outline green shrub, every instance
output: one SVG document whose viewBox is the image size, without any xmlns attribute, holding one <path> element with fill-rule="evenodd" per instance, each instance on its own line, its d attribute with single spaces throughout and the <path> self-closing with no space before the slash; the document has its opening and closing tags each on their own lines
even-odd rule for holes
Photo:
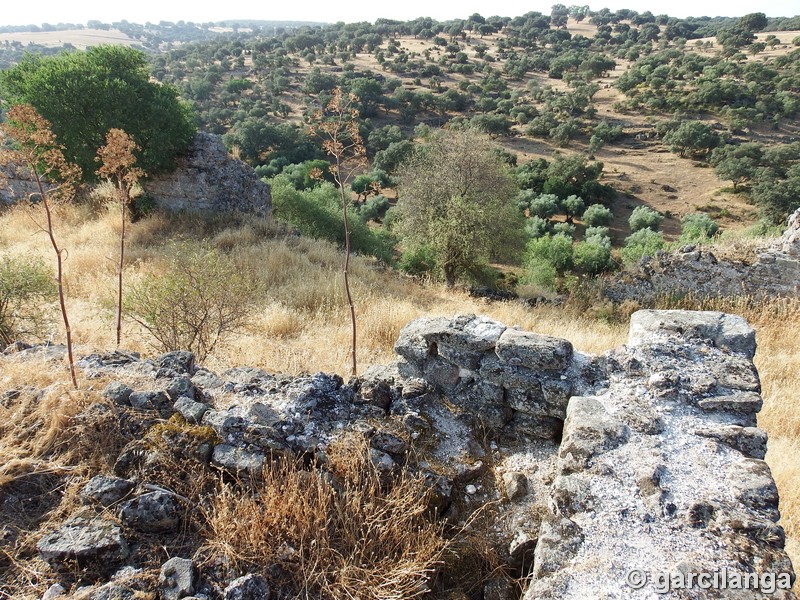
<svg viewBox="0 0 800 600">
<path fill-rule="evenodd" d="M 412 275 L 421 276 L 430 273 L 435 269 L 437 264 L 435 252 L 429 246 L 420 246 L 407 251 L 403 252 L 398 262 L 398 268 L 403 271 Z"/>
<path fill-rule="evenodd" d="M 659 213 L 651 208 L 643 205 L 635 208 L 632 213 L 629 219 L 629 225 L 632 232 L 637 232 L 646 228 L 656 232 L 663 220 L 663 216 Z"/>
<path fill-rule="evenodd" d="M 569 219 L 570 219 L 583 213 L 585 209 L 585 204 L 582 198 L 574 194 L 566 197 L 561 203 L 563 210 Z"/>
<path fill-rule="evenodd" d="M 584 239 L 587 240 L 593 237 L 605 238 L 609 239 L 610 244 L 610 233 L 608 227 L 600 226 L 590 226 L 592 227 L 587 227 L 584 233 Z"/>
<path fill-rule="evenodd" d="M 623 260 L 626 264 L 632 264 L 638 262 L 643 256 L 652 256 L 659 250 L 663 249 L 665 244 L 662 233 L 653 230 L 648 228 L 644 228 L 637 231 L 626 238 L 624 247 L 622 248 L 621 253 Z"/>
<path fill-rule="evenodd" d="M 540 195 L 530 202 L 530 212 L 532 216 L 537 216 L 543 218 L 548 218 L 556 214 L 560 209 L 560 204 L 558 196 L 551 194 L 544 194 Z"/>
<path fill-rule="evenodd" d="M 609 225 L 613 219 L 613 214 L 611 210 L 600 204 L 591 204 L 584 212 L 582 218 L 583 222 L 589 227 Z"/>
<path fill-rule="evenodd" d="M 557 272 L 562 273 L 572 267 L 573 263 L 573 248 L 571 238 L 563 234 L 559 234 L 552 236 L 547 236 L 529 241 L 526 248 L 525 263 L 526 267 L 531 268 L 537 263 L 543 261 L 550 263 L 556 270 Z"/>
<path fill-rule="evenodd" d="M 164 271 L 146 274 L 141 280 L 130 286 L 124 300 L 125 314 L 141 325 L 155 338 L 157 347 L 162 351 L 189 350 L 195 353 L 199 361 L 203 361 L 223 338 L 244 328 L 252 315 L 261 287 L 252 275 L 240 267 L 228 256 L 206 245 L 189 242 L 175 244 L 169 248 Z"/>
<path fill-rule="evenodd" d="M 343 247 L 345 243 L 340 197 L 335 187 L 327 182 L 308 190 L 296 190 L 289 180 L 282 175 L 271 179 L 273 210 L 275 217 L 295 227 L 305 236 L 332 241 Z M 374 256 L 389 263 L 392 259 L 394 242 L 385 231 L 370 229 L 365 222 L 358 218 L 349 220 L 351 246 L 354 251 Z"/>
<path fill-rule="evenodd" d="M 576 228 L 573 224 L 565 222 L 560 222 L 553 225 L 553 230 L 555 234 L 560 234 L 567 237 L 571 239 L 574 238 Z"/>
<path fill-rule="evenodd" d="M 717 223 L 706 214 L 702 213 L 686 214 L 681 221 L 681 241 L 688 242 L 701 241 L 713 237 L 719 230 Z"/>
<path fill-rule="evenodd" d="M 359 215 L 364 222 L 368 222 L 372 220 L 376 220 L 389 209 L 389 202 L 383 195 L 377 195 L 369 200 L 360 208 Z"/>
<path fill-rule="evenodd" d="M 584 272 L 593 275 L 609 270 L 613 264 L 611 258 L 610 239 L 595 236 L 575 245 L 573 252 L 575 267 Z M 607 245 L 604 240 L 609 240 Z"/>
<path fill-rule="evenodd" d="M 0 258 L 0 349 L 28 335 L 40 335 L 43 331 L 43 327 L 47 322 L 47 304 L 55 300 L 57 296 L 57 288 L 51 272 L 42 260 L 26 257 L 7 257 Z"/>
<path fill-rule="evenodd" d="M 558 275 L 556 268 L 548 261 L 540 261 L 530 266 L 523 280 L 524 284 L 532 284 L 552 290 L 556 288 L 556 284 Z"/>
<path fill-rule="evenodd" d="M 548 234 L 550 229 L 549 221 L 538 216 L 534 216 L 526 221 L 525 231 L 532 238 L 539 238 Z"/>
</svg>

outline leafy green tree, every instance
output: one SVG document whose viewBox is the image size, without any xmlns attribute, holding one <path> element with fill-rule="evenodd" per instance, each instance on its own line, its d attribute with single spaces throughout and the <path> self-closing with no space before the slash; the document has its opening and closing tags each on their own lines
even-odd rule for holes
<svg viewBox="0 0 800 600">
<path fill-rule="evenodd" d="M 573 267 L 573 247 L 572 240 L 569 236 L 562 234 L 555 234 L 557 235 L 548 236 L 528 242 L 525 254 L 525 264 L 529 266 L 537 261 L 546 261 L 553 265 L 558 273 L 562 273 Z"/>
<path fill-rule="evenodd" d="M 525 230 L 529 237 L 534 238 L 539 238 L 547 235 L 550 230 L 550 224 L 548 220 L 537 216 L 534 216 L 526 221 Z"/>
<path fill-rule="evenodd" d="M 558 196 L 551 194 L 542 194 L 530 202 L 530 211 L 531 215 L 546 219 L 553 216 L 559 212 L 561 208 Z"/>
<path fill-rule="evenodd" d="M 17 65 L 0 73 L 0 95 L 12 105 L 29 103 L 52 124 L 53 132 L 64 147 L 65 158 L 81 168 L 85 179 L 94 179 L 96 166 L 95 157 L 98 149 L 104 144 L 106 131 L 116 128 L 126 131 L 141 149 L 137 157 L 138 165 L 150 174 L 172 169 L 176 155 L 186 149 L 195 132 L 192 114 L 187 104 L 179 102 L 175 88 L 150 81 L 147 58 L 143 52 L 121 46 L 99 46 L 85 51 L 64 53 L 53 56 L 28 55 Z"/>
<path fill-rule="evenodd" d="M 542 189 L 546 193 L 551 193 L 563 198 L 574 194 L 586 200 L 596 200 L 606 196 L 609 189 L 597 181 L 603 170 L 603 162 L 587 162 L 586 158 L 578 154 L 565 156 L 560 154 L 547 166 L 545 182 Z"/>
<path fill-rule="evenodd" d="M 519 166 L 514 172 L 515 178 L 520 189 L 527 190 L 531 190 L 536 193 L 541 193 L 545 182 L 547 179 L 547 172 L 550 164 L 545 158 L 538 158 L 527 162 Z"/>
<path fill-rule="evenodd" d="M 699 155 L 704 156 L 711 150 L 719 145 L 720 139 L 711 126 L 700 121 L 684 121 L 675 129 L 669 132 L 663 137 L 663 141 L 670 146 L 671 151 L 678 152 L 681 157 L 685 157 L 688 153 L 694 155 Z"/>
<path fill-rule="evenodd" d="M 591 275 L 596 275 L 610 269 L 613 264 L 611 257 L 610 239 L 597 236 L 593 236 L 574 246 L 573 253 L 575 267 L 581 271 Z"/>
<path fill-rule="evenodd" d="M 397 125 L 389 125 L 372 130 L 368 135 L 366 144 L 368 152 L 373 155 L 377 152 L 385 150 L 393 143 L 401 142 L 407 138 Z"/>
<path fill-rule="evenodd" d="M 759 177 L 752 190 L 752 199 L 760 208 L 764 215 L 775 223 L 781 223 L 795 210 L 800 206 L 800 164 L 790 167 L 785 178 L 776 177 L 770 169 L 762 169 L 763 176 Z"/>
<path fill-rule="evenodd" d="M 354 178 L 351 184 L 352 191 L 358 195 L 359 199 L 365 201 L 369 195 L 377 195 L 381 189 L 389 184 L 389 179 L 387 175 L 384 171 L 376 169 L 370 172 L 359 175 Z"/>
<path fill-rule="evenodd" d="M 567 223 L 573 223 L 574 217 L 583 213 L 586 205 L 581 197 L 574 195 L 570 195 L 561 202 L 562 208 L 567 218 Z"/>
<path fill-rule="evenodd" d="M 610 246 L 610 231 L 608 227 L 602 226 L 591 226 L 586 228 L 584 235 L 585 239 L 589 239 L 595 237 L 602 239 L 604 238 L 608 240 Z"/>
<path fill-rule="evenodd" d="M 470 126 L 478 131 L 494 136 L 499 136 L 508 135 L 512 124 L 510 120 L 503 115 L 495 114 L 480 114 L 471 118 L 469 122 Z"/>
<path fill-rule="evenodd" d="M 738 145 L 727 144 L 714 149 L 711 155 L 710 162 L 714 168 L 715 173 L 718 177 L 733 182 L 734 192 L 741 185 L 753 179 L 756 175 L 764 153 L 764 148 L 760 143 L 750 142 Z"/>
<path fill-rule="evenodd" d="M 554 224 L 552 228 L 555 235 L 556 234 L 560 234 L 573 240 L 576 229 L 575 225 L 567 222 L 559 222 Z"/>
<path fill-rule="evenodd" d="M 394 228 L 406 252 L 427 246 L 435 257 L 436 267 L 448 286 L 453 286 L 459 278 L 467 276 L 490 260 L 501 258 L 513 259 L 521 249 L 524 237 L 523 218 L 513 203 L 517 188 L 505 164 L 498 158 L 489 137 L 478 135 L 473 131 L 441 131 L 402 166 L 397 175 L 399 195 L 398 202 L 399 220 Z"/>
<path fill-rule="evenodd" d="M 764 12 L 756 12 L 745 15 L 738 20 L 738 24 L 743 30 L 751 32 L 757 32 L 762 30 L 768 26 L 768 20 Z"/>
<path fill-rule="evenodd" d="M 663 220 L 663 216 L 658 212 L 647 206 L 642 205 L 634 208 L 629 219 L 629 225 L 632 232 L 636 232 L 646 228 L 652 231 L 657 231 L 660 225 Z"/>
<path fill-rule="evenodd" d="M 766 148 L 761 162 L 762 166 L 758 171 L 753 183 L 751 196 L 753 201 L 759 206 L 764 216 L 776 223 L 782 223 L 800 204 L 800 141 L 790 144 L 782 144 Z"/>
<path fill-rule="evenodd" d="M 387 148 L 376 153 L 373 163 L 373 167 L 388 173 L 393 173 L 400 165 L 404 161 L 411 156 L 414 150 L 414 143 L 409 140 L 401 140 L 403 141 L 391 142 Z"/>
</svg>

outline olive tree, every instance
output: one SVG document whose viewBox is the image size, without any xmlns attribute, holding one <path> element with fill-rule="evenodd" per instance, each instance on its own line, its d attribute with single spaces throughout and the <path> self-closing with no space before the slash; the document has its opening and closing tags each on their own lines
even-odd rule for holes
<svg viewBox="0 0 800 600">
<path fill-rule="evenodd" d="M 525 240 L 524 219 L 515 205 L 516 186 L 507 166 L 498 156 L 490 139 L 471 130 L 443 131 L 433 136 L 427 145 L 418 149 L 410 159 L 402 165 L 397 174 L 399 194 L 397 208 L 399 214 L 395 230 L 406 252 L 416 252 L 423 248 L 428 250 L 448 287 L 454 286 L 456 281 L 490 260 L 515 258 L 521 251 Z"/>
</svg>

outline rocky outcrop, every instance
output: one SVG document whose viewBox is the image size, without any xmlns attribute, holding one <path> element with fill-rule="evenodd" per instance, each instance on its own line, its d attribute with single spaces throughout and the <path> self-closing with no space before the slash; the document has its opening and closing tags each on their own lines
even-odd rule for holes
<svg viewBox="0 0 800 600">
<path fill-rule="evenodd" d="M 463 528 L 477 509 L 492 505 L 493 523 L 484 534 L 500 565 L 477 594 L 484 599 L 517 600 L 606 598 L 647 599 L 661 596 L 665 580 L 691 589 L 684 598 L 797 599 L 787 587 L 795 580 L 779 519 L 777 490 L 764 458 L 767 440 L 756 419 L 761 403 L 759 378 L 752 361 L 756 349 L 754 332 L 741 317 L 714 312 L 640 311 L 633 315 L 628 344 L 597 357 L 578 352 L 565 340 L 523 331 L 478 315 L 416 319 L 403 328 L 396 345 L 398 362 L 373 368 L 348 382 L 328 374 L 288 377 L 245 366 L 216 374 L 197 366 L 189 353 L 173 353 L 149 360 L 119 352 L 85 357 L 77 362 L 89 379 L 110 376 L 117 381 L 103 388 L 104 399 L 137 434 L 118 455 L 112 476 L 94 477 L 80 494 L 88 506 L 37 545 L 41 556 L 57 568 L 72 567 L 84 557 L 108 556 L 108 564 L 139 567 L 136 556 L 128 558 L 126 539 L 141 540 L 143 536 L 177 536 L 193 527 L 191 501 L 146 478 L 166 447 L 173 461 L 185 457 L 239 485 L 258 484 L 266 465 L 299 459 L 326 467 L 326 449 L 346 432 L 358 432 L 368 443 L 368 455 L 384 482 L 404 470 L 419 475 L 427 485 L 430 515 Z M 180 559 L 173 559 L 139 588 L 168 597 L 183 597 L 195 590 L 220 598 L 285 597 L 269 570 L 223 578 L 183 540 Z M 716 577 L 729 582 L 758 581 L 762 588 L 711 591 L 702 585 Z M 528 582 L 520 591 L 514 579 Z"/>
<path fill-rule="evenodd" d="M 39 196 L 40 192 L 38 185 L 32 177 L 28 170 L 12 163 L 13 164 L 0 165 L 0 208 L 4 205 L 10 205 L 21 199 L 26 199 Z M 46 191 L 52 188 L 46 182 L 43 182 Z"/>
<path fill-rule="evenodd" d="M 76 515 L 64 523 L 60 528 L 45 536 L 37 543 L 36 547 L 42 559 L 57 567 L 84 567 L 93 562 L 105 566 L 118 564 L 128 556 L 129 551 L 121 529 L 117 524 L 102 518 L 93 518 L 82 515 Z"/>
<path fill-rule="evenodd" d="M 254 170 L 245 163 L 230 157 L 219 136 L 201 132 L 196 135 L 185 155 L 178 158 L 176 168 L 173 172 L 143 181 L 143 188 L 159 207 L 167 210 L 212 213 L 244 213 L 268 216 L 271 212 L 271 196 L 270 187 L 259 179 Z M 0 166 L 0 206 L 39 194 L 39 188 L 26 171 L 13 165 Z"/>
<path fill-rule="evenodd" d="M 789 219 L 785 233 L 760 253 L 752 264 L 717 259 L 712 252 L 688 245 L 671 254 L 660 250 L 654 257 L 645 257 L 632 272 L 626 273 L 607 282 L 605 295 L 613 301 L 636 300 L 645 303 L 659 297 L 670 296 L 728 297 L 747 296 L 757 298 L 800 297 L 800 208 Z"/>
<path fill-rule="evenodd" d="M 271 211 L 271 196 L 269 186 L 260 180 L 252 169 L 244 163 L 229 156 L 224 145 L 218 136 L 202 132 L 197 134 L 185 156 L 179 158 L 176 170 L 172 173 L 149 180 L 144 183 L 144 189 L 155 201 L 159 207 L 171 210 L 181 210 L 220 213 L 242 212 L 267 216 Z"/>
</svg>

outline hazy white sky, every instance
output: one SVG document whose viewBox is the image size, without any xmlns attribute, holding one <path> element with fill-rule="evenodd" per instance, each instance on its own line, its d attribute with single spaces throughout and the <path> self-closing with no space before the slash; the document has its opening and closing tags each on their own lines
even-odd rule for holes
<svg viewBox="0 0 800 600">
<path fill-rule="evenodd" d="M 238 19 L 299 20 L 327 22 L 344 21 L 373 21 L 380 17 L 407 20 L 422 16 L 429 16 L 441 20 L 466 17 L 475 12 L 484 15 L 516 16 L 531 11 L 549 12 L 550 8 L 557 0 L 471 0 L 431 2 L 427 0 L 405 0 L 398 2 L 344 2 L 313 0 L 298 0 L 287 2 L 240 0 L 236 2 L 196 1 L 135 0 L 131 2 L 110 2 L 106 0 L 41 0 L 34 2 L 7 0 L 0 12 L 0 25 L 40 24 L 44 22 L 55 24 L 59 22 L 84 23 L 92 18 L 105 22 L 124 20 L 138 23 L 181 20 L 203 22 Z M 588 4 L 594 10 L 607 7 L 613 10 L 624 8 L 679 17 L 694 16 L 739 16 L 752 12 L 763 12 L 770 16 L 792 16 L 800 13 L 800 0 L 708 0 L 701 2 L 693 0 L 599 0 Z M 560 0 L 564 4 L 585 4 L 585 2 Z"/>
</svg>

